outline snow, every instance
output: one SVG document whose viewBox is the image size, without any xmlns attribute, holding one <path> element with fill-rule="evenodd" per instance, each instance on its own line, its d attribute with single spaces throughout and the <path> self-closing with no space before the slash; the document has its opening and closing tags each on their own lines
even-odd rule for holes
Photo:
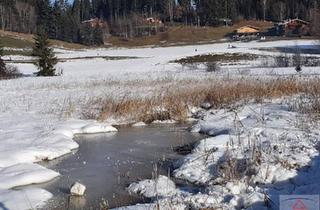
<svg viewBox="0 0 320 210">
<path fill-rule="evenodd" d="M 248 104 L 231 111 L 225 110 L 214 110 L 206 111 L 206 115 L 194 126 L 193 131 L 205 133 L 211 136 L 200 141 L 189 155 L 185 156 L 178 164 L 173 174 L 176 178 L 203 186 L 207 189 L 197 194 L 187 193 L 176 187 L 175 196 L 169 195 L 162 197 L 162 201 L 174 200 L 178 204 L 200 208 L 212 208 L 235 209 L 243 208 L 266 209 L 265 202 L 269 202 L 271 206 L 278 202 L 278 196 L 296 193 L 309 194 L 319 194 L 319 182 L 318 177 L 320 173 L 317 146 L 320 139 L 318 128 L 318 124 L 314 125 L 308 124 L 308 129 L 297 126 L 299 120 L 304 121 L 307 116 L 291 111 L 287 99 L 279 99 L 259 104 Z M 129 190 L 143 195 L 147 197 L 152 197 L 153 189 L 145 187 L 144 182 L 154 183 L 149 180 L 132 185 L 134 190 Z M 278 209 L 274 205 L 271 209 Z"/>
<path fill-rule="evenodd" d="M 128 189 L 129 192 L 139 194 L 145 196 L 143 197 L 151 198 L 166 196 L 166 197 L 174 195 L 177 193 L 176 187 L 174 182 L 169 179 L 168 177 L 160 175 L 160 176 L 155 179 L 157 180 L 145 180 L 138 183 L 134 183 L 129 186 Z"/>
<path fill-rule="evenodd" d="M 94 102 L 106 99 L 118 100 L 125 96 L 134 98 L 146 96 L 155 92 L 164 92 L 173 85 L 183 80 L 204 80 L 210 78 L 233 78 L 253 77 L 262 78 L 296 75 L 294 68 L 247 68 L 255 62 L 246 62 L 235 65 L 223 65 L 218 73 L 208 73 L 201 69 L 194 71 L 170 61 L 190 56 L 211 53 L 247 53 L 272 56 L 280 54 L 276 52 L 257 50 L 261 48 L 284 47 L 299 45 L 314 45 L 315 40 L 290 40 L 288 41 L 235 43 L 237 48 L 228 49 L 228 43 L 211 44 L 157 48 L 146 48 L 126 49 L 122 48 L 74 50 L 55 49 L 59 58 L 67 61 L 58 63 L 58 68 L 63 70 L 63 76 L 50 78 L 34 77 L 33 73 L 37 71 L 36 67 L 28 62 L 34 58 L 23 56 L 9 56 L 5 59 L 24 62 L 11 64 L 17 67 L 26 76 L 18 79 L 0 81 L 0 204 L 9 209 L 26 209 L 40 206 L 51 197 L 50 193 L 40 189 L 32 188 L 13 190 L 14 187 L 49 181 L 59 174 L 36 164 L 41 161 L 54 159 L 66 154 L 77 148 L 78 144 L 73 139 L 74 135 L 86 133 L 116 132 L 112 124 L 123 123 L 127 119 L 119 119 L 109 115 L 105 123 L 87 119 L 96 113 Z M 193 128 L 193 132 L 200 132 L 212 136 L 199 143 L 193 153 L 187 156 L 180 167 L 174 173 L 177 177 L 188 181 L 207 184 L 216 181 L 211 168 L 224 159 L 226 151 L 232 151 L 234 158 L 244 158 L 244 150 L 257 138 L 262 146 L 276 146 L 282 153 L 269 159 L 277 163 L 268 161 L 261 163 L 265 170 L 261 170 L 252 180 L 271 184 L 293 178 L 297 176 L 297 167 L 307 166 L 318 153 L 313 147 L 318 135 L 314 131 L 307 133 L 295 127 L 296 113 L 289 112 L 286 106 L 275 103 L 263 105 L 254 104 L 245 107 L 236 114 L 225 110 L 209 110 L 203 119 Z M 181 196 L 181 192 L 174 204 L 183 208 L 185 202 L 196 207 L 215 205 L 226 205 L 217 195 L 213 200 L 210 194 Z M 318 75 L 318 67 L 303 67 L 302 76 Z M 305 191 L 304 187 L 309 186 L 313 189 L 318 188 L 310 182 L 300 180 L 297 191 Z M 102 56 L 111 56 L 138 57 L 135 59 L 107 60 Z M 244 198 L 244 196 L 232 199 L 235 203 Z M 261 193 L 262 189 L 254 188 L 256 193 Z M 174 121 L 159 122 L 156 123 L 174 123 Z M 270 170 L 273 174 L 265 179 Z M 284 164 L 291 169 L 282 169 Z M 239 136 L 242 143 L 238 144 Z M 232 192 L 240 191 L 233 188 Z M 102 58 L 87 58 L 98 56 Z M 242 128 L 240 124 L 244 125 L 246 129 Z M 27 202 L 24 195 L 28 195 Z"/>
<path fill-rule="evenodd" d="M 0 138 L 1 142 L 0 151 L 0 202 L 10 209 L 31 209 L 27 206 L 33 207 L 42 205 L 51 197 L 50 193 L 43 190 L 30 188 L 26 192 L 22 191 L 10 190 L 16 187 L 45 182 L 52 180 L 60 174 L 34 163 L 44 160 L 51 160 L 71 152 L 74 149 L 78 148 L 78 144 L 73 139 L 75 134 L 94 132 L 116 132 L 115 128 L 92 121 L 74 120 L 64 120 L 63 122 L 51 117 L 44 115 L 36 117 L 36 115 L 24 113 L 17 113 L 10 115 L 2 114 L 0 118 L 5 119 L 0 122 L 1 128 L 0 132 L 1 134 Z M 30 194 L 31 198 L 28 200 L 23 195 L 27 196 Z M 14 197 L 9 195 L 15 195 Z"/>
<path fill-rule="evenodd" d="M 9 189 L 14 187 L 27 185 L 32 183 L 33 184 L 41 183 L 49 181 L 53 179 L 54 178 L 59 176 L 59 173 L 47 169 L 39 165 L 30 163 L 27 163 L 23 164 L 19 164 L 8 167 L 2 168 L 0 168 L 0 189 Z"/>
<path fill-rule="evenodd" d="M 138 204 L 133 206 L 121 207 L 112 209 L 115 210 L 151 210 L 158 209 L 158 208 L 162 210 L 171 210 L 173 206 L 173 204 L 172 204 L 168 202 L 162 203 L 164 202 L 162 202 L 158 204 L 160 205 L 154 204 Z M 179 204 L 174 204 L 174 208 L 176 210 L 185 210 L 186 208 L 186 206 Z"/>
<path fill-rule="evenodd" d="M 105 125 L 97 123 L 95 124 L 90 124 L 86 126 L 83 127 L 81 132 L 79 133 L 87 134 L 100 133 L 104 133 L 117 132 L 117 129 L 109 125 Z"/>
<path fill-rule="evenodd" d="M 46 201 L 50 199 L 53 195 L 45 190 L 37 188 L 26 188 L 28 189 L 18 190 L 0 190 L 0 208 L 3 209 L 11 209 L 24 210 L 35 209 L 44 205 Z"/>
<path fill-rule="evenodd" d="M 136 127 L 142 127 L 146 126 L 146 123 L 142 122 L 139 122 L 135 123 L 131 126 Z"/>
</svg>

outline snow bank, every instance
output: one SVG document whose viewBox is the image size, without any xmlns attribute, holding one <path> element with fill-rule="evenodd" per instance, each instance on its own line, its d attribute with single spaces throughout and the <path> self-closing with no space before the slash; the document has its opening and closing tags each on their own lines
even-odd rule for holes
<svg viewBox="0 0 320 210">
<path fill-rule="evenodd" d="M 174 210 L 184 210 L 188 207 L 187 206 L 180 204 L 176 204 L 168 202 L 164 202 L 162 201 L 158 203 L 160 204 L 139 204 L 131 206 L 115 208 L 111 210 L 152 210 L 156 209 L 167 210 L 172 210 L 174 205 Z"/>
<path fill-rule="evenodd" d="M 135 123 L 131 126 L 134 127 L 143 127 L 147 126 L 147 124 L 143 122 L 139 122 Z"/>
<path fill-rule="evenodd" d="M 96 124 L 91 124 L 87 125 L 82 128 L 81 129 L 81 133 L 85 134 L 102 133 L 117 132 L 117 129 L 111 126 L 107 125 L 100 124 L 98 123 L 94 123 Z"/>
<path fill-rule="evenodd" d="M 6 118 L 6 120 L 0 122 L 0 129 L 5 128 L 4 131 L 0 130 L 0 196 L 0 201 L 12 209 L 30 209 L 28 198 L 32 207 L 40 205 L 49 198 L 52 197 L 50 193 L 43 190 L 35 189 L 29 189 L 25 191 L 13 191 L 12 188 L 33 184 L 41 183 L 49 181 L 60 175 L 58 173 L 34 163 L 44 160 L 51 160 L 71 152 L 74 149 L 78 148 L 78 144 L 73 139 L 74 135 L 78 134 L 100 132 L 116 132 L 117 129 L 109 125 L 98 123 L 94 121 L 71 120 L 61 121 L 48 118 L 53 116 L 44 116 L 40 118 L 26 114 L 19 114 L 19 118 Z M 30 194 L 30 198 L 24 197 Z M 14 199 L 9 195 L 15 195 Z M 2 119 L 6 116 L 3 114 Z M 47 120 L 46 124 L 42 123 Z"/>
<path fill-rule="evenodd" d="M 9 189 L 14 187 L 27 185 L 41 183 L 49 181 L 58 176 L 59 176 L 59 173 L 53 171 L 36 164 L 26 163 L 24 164 L 19 164 L 8 167 L 2 168 L 0 168 L 0 189 Z"/>
<path fill-rule="evenodd" d="M 177 193 L 176 187 L 174 182 L 169 179 L 168 177 L 160 175 L 157 179 L 153 180 L 145 180 L 138 183 L 134 183 L 129 186 L 128 189 L 129 192 L 138 194 L 150 198 L 154 198 L 158 196 L 161 197 L 166 197 L 174 195 Z"/>
<path fill-rule="evenodd" d="M 205 208 L 240 209 L 246 208 L 259 209 L 267 209 L 266 202 L 273 209 L 277 209 L 276 204 L 279 195 L 296 193 L 315 194 L 319 192 L 319 182 L 318 177 L 320 173 L 319 167 L 320 159 L 315 164 L 310 164 L 319 154 L 317 147 L 320 137 L 317 127 L 308 122 L 307 117 L 291 111 L 289 107 L 280 100 L 275 100 L 268 103 L 260 104 L 250 104 L 232 111 L 218 110 L 207 111 L 204 117 L 193 127 L 193 131 L 207 134 L 213 136 L 202 140 L 197 144 L 193 151 L 182 160 L 173 174 L 177 178 L 205 186 L 205 190 L 196 194 L 186 192 L 176 187 L 174 196 L 169 193 L 162 196 L 160 202 L 165 201 L 188 206 L 196 209 Z M 155 181 L 146 180 L 128 187 L 130 191 L 149 197 L 154 197 Z M 300 170 L 306 166 L 311 167 L 308 171 Z M 304 125 L 300 127 L 298 123 L 306 123 L 308 128 Z"/>
<path fill-rule="evenodd" d="M 35 188 L 29 188 L 31 189 L 15 190 L 0 190 L 0 208 L 6 210 L 4 209 L 23 210 L 36 209 L 44 205 L 46 201 L 52 198 L 52 194 L 46 191 L 46 190 Z"/>
</svg>

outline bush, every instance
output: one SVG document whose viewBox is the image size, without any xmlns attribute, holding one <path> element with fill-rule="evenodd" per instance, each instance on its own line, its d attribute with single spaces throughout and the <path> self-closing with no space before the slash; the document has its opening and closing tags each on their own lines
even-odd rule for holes
<svg viewBox="0 0 320 210">
<path fill-rule="evenodd" d="M 293 56 L 293 64 L 295 67 L 295 69 L 298 73 L 302 71 L 302 65 L 303 63 L 300 49 L 297 47 L 294 55 Z"/>
<path fill-rule="evenodd" d="M 220 67 L 218 63 L 216 62 L 207 62 L 206 65 L 206 71 L 209 72 L 216 72 L 220 70 Z"/>
<path fill-rule="evenodd" d="M 8 65 L 6 65 L 4 69 L 2 68 L 1 67 L 0 74 L 0 79 L 10 79 L 15 78 L 21 76 L 21 73 L 18 71 L 17 67 Z"/>
<path fill-rule="evenodd" d="M 291 63 L 291 57 L 290 57 L 285 54 L 284 56 L 277 56 L 275 59 L 275 61 L 276 67 L 289 67 Z"/>
</svg>

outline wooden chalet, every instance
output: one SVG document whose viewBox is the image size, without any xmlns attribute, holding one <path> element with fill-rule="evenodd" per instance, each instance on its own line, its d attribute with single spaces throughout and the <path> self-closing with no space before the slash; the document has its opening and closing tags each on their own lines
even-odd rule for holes
<svg viewBox="0 0 320 210">
<path fill-rule="evenodd" d="M 275 24 L 274 27 L 269 30 L 269 35 L 274 36 L 285 36 L 289 37 L 300 36 L 307 36 L 311 34 L 311 30 L 310 23 L 306 21 L 296 18 L 297 19 L 292 19 L 278 23 Z"/>
</svg>

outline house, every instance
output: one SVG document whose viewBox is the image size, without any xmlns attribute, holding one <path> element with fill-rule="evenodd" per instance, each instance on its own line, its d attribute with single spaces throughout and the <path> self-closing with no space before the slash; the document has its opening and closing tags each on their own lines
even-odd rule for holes
<svg viewBox="0 0 320 210">
<path fill-rule="evenodd" d="M 151 24 L 156 25 L 160 25 L 158 26 L 163 25 L 163 23 L 160 19 L 152 17 L 149 17 L 145 19 L 145 22 Z"/>
<path fill-rule="evenodd" d="M 275 26 L 269 29 L 269 34 L 273 36 L 285 36 L 289 37 L 298 36 L 306 36 L 311 34 L 311 30 L 310 23 L 306 21 L 296 18 L 297 19 L 292 19 L 277 23 L 273 25 Z"/>
<path fill-rule="evenodd" d="M 106 22 L 98 18 L 94 18 L 92 19 L 83 21 L 82 24 L 90 24 L 90 26 L 94 28 L 95 27 L 103 27 L 106 23 Z"/>
<path fill-rule="evenodd" d="M 260 34 L 260 29 L 257 27 L 249 25 L 238 28 L 234 31 L 233 35 L 232 40 L 237 41 L 248 41 L 257 40 Z"/>
<path fill-rule="evenodd" d="M 83 21 L 82 24 L 83 26 L 88 25 L 93 28 L 97 28 L 97 27 L 101 29 L 105 38 L 108 38 L 110 36 L 110 32 L 108 23 L 105 21 L 98 18 L 94 18 L 92 19 Z"/>
<path fill-rule="evenodd" d="M 310 23 L 306 21 L 297 18 L 295 19 L 289 20 L 285 22 L 284 23 L 284 27 L 285 35 L 288 36 L 303 36 L 310 35 Z"/>
<path fill-rule="evenodd" d="M 219 25 L 226 26 L 232 26 L 233 24 L 232 20 L 228 18 L 221 18 L 218 20 L 219 24 Z"/>
<path fill-rule="evenodd" d="M 246 26 L 241 27 L 237 29 L 236 28 L 235 34 L 237 34 L 239 36 L 257 35 L 260 33 L 260 29 L 257 27 L 248 25 Z"/>
</svg>

